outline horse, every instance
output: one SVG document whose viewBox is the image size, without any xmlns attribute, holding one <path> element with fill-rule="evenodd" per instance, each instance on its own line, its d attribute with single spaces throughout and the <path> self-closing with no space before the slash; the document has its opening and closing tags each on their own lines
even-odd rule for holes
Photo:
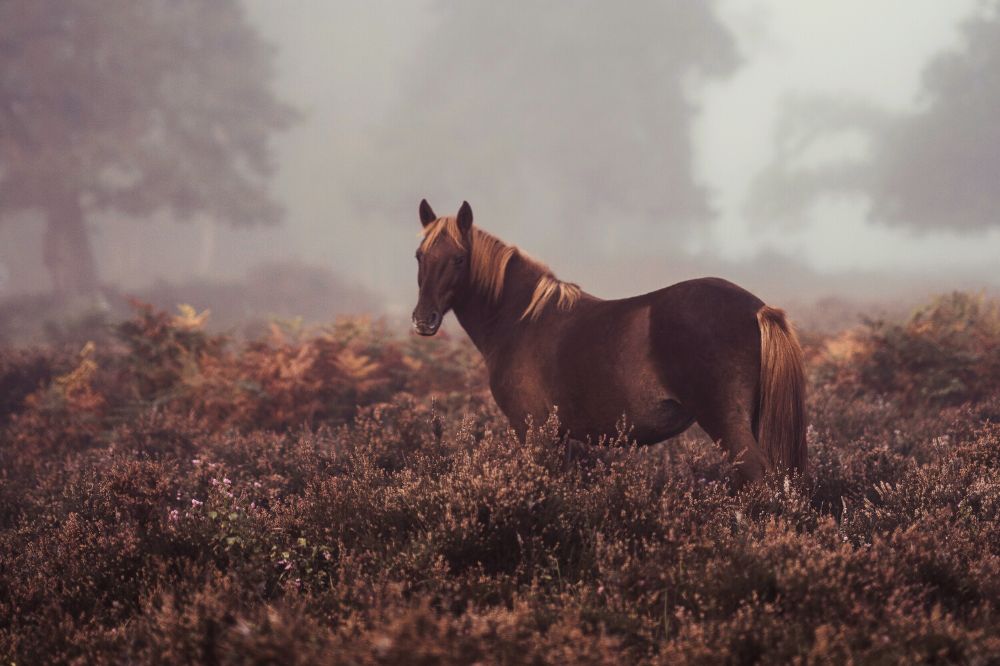
<svg viewBox="0 0 1000 666">
<path fill-rule="evenodd" d="M 677 436 L 696 423 L 725 450 L 735 466 L 737 487 L 772 472 L 793 473 L 806 467 L 805 377 L 802 351 L 795 332 L 785 313 L 731 282 L 713 277 L 687 280 L 646 294 L 617 300 L 598 299 L 575 284 L 561 281 L 543 264 L 473 224 L 473 212 L 465 201 L 455 216 L 437 217 L 425 198 L 418 207 L 423 234 L 417 251 L 419 297 L 411 319 L 416 333 L 428 337 L 438 332 L 444 316 L 451 310 L 485 360 L 493 397 L 522 442 L 530 422 L 541 423 L 557 408 L 561 435 L 580 441 L 596 441 L 615 434 L 623 418 L 631 426 L 630 437 L 640 445 L 653 444 Z"/>
</svg>

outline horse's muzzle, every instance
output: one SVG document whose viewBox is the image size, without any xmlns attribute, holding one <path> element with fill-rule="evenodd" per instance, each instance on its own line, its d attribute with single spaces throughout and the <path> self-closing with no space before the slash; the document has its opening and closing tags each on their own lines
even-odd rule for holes
<svg viewBox="0 0 1000 666">
<path fill-rule="evenodd" d="M 438 330 L 442 321 L 442 317 L 439 311 L 433 311 L 425 317 L 419 317 L 415 312 L 412 318 L 413 329 L 419 334 L 423 336 L 433 336 Z"/>
</svg>

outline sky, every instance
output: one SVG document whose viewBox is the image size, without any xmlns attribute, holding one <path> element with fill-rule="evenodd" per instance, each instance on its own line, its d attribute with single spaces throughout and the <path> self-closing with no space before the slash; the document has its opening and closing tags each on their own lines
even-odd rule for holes
<svg viewBox="0 0 1000 666">
<path fill-rule="evenodd" d="M 280 168 L 275 188 L 288 209 L 290 250 L 307 262 L 330 263 L 388 297 L 392 309 L 404 309 L 413 266 L 396 266 L 400 256 L 408 260 L 414 241 L 406 224 L 416 227 L 416 202 L 426 195 L 441 215 L 469 198 L 480 224 L 550 263 L 556 272 L 602 294 L 601 284 L 589 284 L 589 275 L 608 278 L 604 291 L 616 296 L 655 287 L 677 276 L 670 268 L 637 270 L 634 287 L 613 258 L 640 255 L 643 266 L 682 251 L 688 256 L 679 272 L 743 265 L 776 255 L 804 265 L 818 276 L 809 283 L 821 291 L 829 275 L 828 293 L 864 289 L 841 279 L 845 273 L 893 275 L 900 286 L 912 275 L 941 285 L 990 283 L 992 258 L 1000 255 L 999 230 L 959 234 L 946 229 L 918 232 L 869 221 L 864 196 L 826 196 L 810 207 L 796 225 L 771 225 L 752 219 L 745 209 L 756 175 L 773 159 L 777 130 L 786 102 L 797 97 L 822 96 L 863 101 L 889 111 L 919 108 L 922 93 L 921 76 L 931 57 L 961 45 L 960 23 L 978 8 L 974 0 L 799 2 L 792 0 L 727 0 L 716 5 L 717 18 L 733 37 L 738 63 L 718 76 L 693 77 L 684 90 L 692 107 L 690 120 L 691 168 L 716 215 L 700 222 L 703 234 L 675 234 L 671 219 L 651 227 L 634 224 L 635 210 L 595 210 L 593 216 L 570 207 L 578 233 L 569 234 L 548 217 L 568 212 L 557 199 L 581 197 L 577 182 L 553 187 L 542 195 L 516 187 L 522 175 L 482 167 L 482 152 L 500 152 L 493 144 L 463 135 L 478 155 L 462 154 L 449 132 L 451 115 L 467 108 L 460 89 L 518 87 L 501 69 L 480 66 L 485 83 L 457 77 L 453 89 L 422 70 L 440 56 L 441 7 L 435 2 L 345 2 L 303 1 L 276 7 L 266 0 L 250 0 L 251 16 L 278 48 L 278 92 L 305 112 L 304 122 L 277 141 Z M 810 160 L 836 159 L 864 149 L 863 141 L 844 135 L 817 147 Z M 435 182 L 434 164 L 445 158 L 475 172 L 467 194 L 454 188 L 454 169 Z M 417 141 L 427 161 L 411 173 L 393 160 L 412 166 L 413 137 L 406 137 L 407 121 L 411 118 L 444 120 L 413 124 L 413 131 L 434 130 Z M 493 124 L 456 120 L 457 125 L 488 134 Z M 477 45 L 473 40 L 467 54 L 445 54 L 477 63 Z M 544 132 L 547 127 L 512 121 L 513 128 Z M 640 160 L 645 149 L 632 143 L 629 159 Z M 564 164 L 555 159 L 543 167 L 557 172 Z M 566 109 L 568 122 L 587 109 Z M 562 230 L 554 238 L 543 230 L 550 225 Z M 781 280 L 762 280 L 780 292 Z M 573 140 L 587 141 L 585 125 Z M 531 135 L 519 139 L 533 143 L 545 139 Z M 426 84 L 427 98 L 413 90 Z M 501 155 L 498 168 L 512 162 Z M 547 128 L 557 134 L 559 119 Z M 612 227 L 602 236 L 592 229 Z M 477 178 L 493 181 L 479 188 Z"/>
<path fill-rule="evenodd" d="M 919 234 L 866 221 L 866 202 L 860 197 L 831 198 L 818 204 L 799 228 L 762 229 L 748 220 L 743 207 L 755 173 L 764 168 L 773 154 L 774 130 L 780 116 L 782 100 L 791 96 L 817 95 L 863 100 L 889 110 L 906 111 L 921 104 L 921 74 L 928 60 L 937 53 L 960 46 L 959 22 L 976 8 L 975 1 L 921 2 L 878 0 L 863 2 L 800 2 L 775 0 L 751 2 L 733 0 L 720 6 L 720 16 L 730 26 L 748 57 L 746 65 L 732 77 L 708 90 L 696 130 L 700 172 L 718 194 L 721 213 L 714 226 L 712 239 L 724 257 L 747 258 L 766 248 L 801 257 L 819 271 L 886 270 L 951 273 L 985 271 L 1000 255 L 1000 230 L 969 236 L 943 230 Z M 815 158 L 830 159 L 859 148 L 858 142 L 843 136 Z"/>
<path fill-rule="evenodd" d="M 995 256 L 1000 256 L 1000 226 L 888 224 L 873 214 L 873 195 L 862 189 L 817 187 L 781 220 L 766 213 L 761 174 L 794 170 L 833 175 L 844 161 L 864 161 L 878 147 L 867 133 L 846 123 L 786 155 L 787 128 L 843 108 L 862 108 L 891 132 L 930 105 L 926 72 L 941 54 L 963 49 L 962 23 L 985 10 L 982 0 L 843 0 L 835 3 L 794 0 L 635 0 L 625 5 L 589 0 L 570 3 L 415 0 L 244 0 L 250 21 L 274 47 L 276 94 L 301 112 L 299 123 L 272 139 L 276 168 L 272 195 L 287 211 L 281 227 L 250 231 L 217 228 L 208 219 L 180 225 L 161 215 L 142 224 L 110 215 L 93 219 L 93 242 L 105 281 L 131 286 L 163 279 L 240 278 L 265 261 L 295 261 L 333 270 L 345 281 L 374 293 L 390 313 L 405 314 L 415 298 L 417 204 L 426 196 L 440 215 L 455 212 L 463 199 L 472 204 L 477 224 L 548 263 L 558 275 L 599 296 L 621 297 L 655 289 L 685 278 L 713 274 L 736 280 L 769 301 L 813 301 L 829 296 L 876 300 L 960 288 L 999 287 Z M 13 254 L 0 254 L 0 280 L 12 283 L 40 253 L 38 238 L 26 239 Z M 777 179 L 779 191 L 795 197 L 798 181 Z M 13 231 L 0 227 L 0 247 Z"/>
</svg>

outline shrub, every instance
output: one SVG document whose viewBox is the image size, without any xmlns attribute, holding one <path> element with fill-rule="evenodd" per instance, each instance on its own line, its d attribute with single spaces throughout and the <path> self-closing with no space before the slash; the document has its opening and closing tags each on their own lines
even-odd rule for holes
<svg viewBox="0 0 1000 666">
<path fill-rule="evenodd" d="M 916 311 L 905 324 L 870 321 L 864 331 L 848 331 L 828 345 L 828 358 L 818 369 L 822 382 L 836 386 L 839 392 L 854 399 L 888 398 L 897 401 L 911 409 L 957 405 L 969 402 L 979 402 L 998 393 L 1000 381 L 1000 304 L 984 297 L 957 292 L 936 299 Z"/>
<path fill-rule="evenodd" d="M 514 436 L 486 393 L 482 367 L 470 345 L 449 340 L 398 339 L 377 321 L 349 320 L 312 332 L 276 325 L 267 338 L 241 343 L 204 332 L 204 316 L 186 308 L 176 317 L 141 306 L 115 337 L 71 353 L 40 350 L 4 355 L 0 375 L 4 392 L 0 460 L 0 656 L 17 663 L 601 663 L 991 663 L 1000 652 L 1000 403 L 987 389 L 998 377 L 990 360 L 998 338 L 987 303 L 955 297 L 937 303 L 891 335 L 871 326 L 810 356 L 811 471 L 802 479 L 771 478 L 734 495 L 727 480 L 732 470 L 718 449 L 695 431 L 663 445 L 639 449 L 620 437 L 609 445 L 581 449 L 559 438 L 555 419 L 533 428 L 523 444 Z M 941 394 L 951 362 L 965 389 Z M 972 367 L 949 343 L 978 358 Z"/>
</svg>

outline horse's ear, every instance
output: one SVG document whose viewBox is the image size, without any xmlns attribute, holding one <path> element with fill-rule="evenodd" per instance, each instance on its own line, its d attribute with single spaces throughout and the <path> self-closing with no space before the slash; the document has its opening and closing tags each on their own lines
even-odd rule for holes
<svg viewBox="0 0 1000 666">
<path fill-rule="evenodd" d="M 425 198 L 420 202 L 419 209 L 419 213 L 421 222 L 424 227 L 426 227 L 438 218 Z"/>
<path fill-rule="evenodd" d="M 467 201 L 464 200 L 458 212 L 457 219 L 457 223 L 460 230 L 464 233 L 469 231 L 473 222 L 473 215 L 472 210 Z"/>
</svg>

